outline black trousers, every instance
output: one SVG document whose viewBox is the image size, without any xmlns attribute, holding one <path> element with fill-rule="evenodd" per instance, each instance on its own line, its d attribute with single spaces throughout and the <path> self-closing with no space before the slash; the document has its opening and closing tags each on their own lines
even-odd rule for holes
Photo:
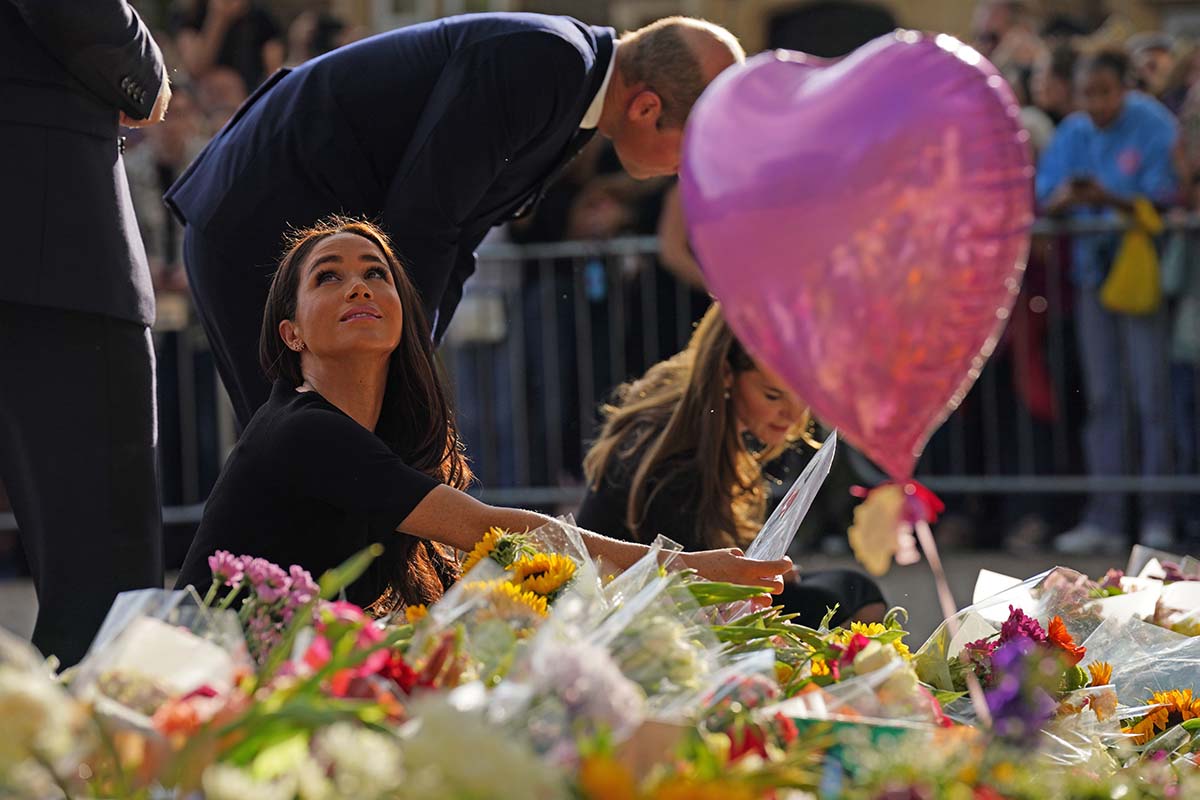
<svg viewBox="0 0 1200 800">
<path fill-rule="evenodd" d="M 189 225 L 184 232 L 184 260 L 194 304 L 215 358 L 219 374 L 232 402 L 239 428 L 244 428 L 254 413 L 269 398 L 271 386 L 259 362 L 259 340 L 267 296 L 280 252 L 247 242 L 234 245 L 236 256 L 229 254 L 210 238 Z"/>
<path fill-rule="evenodd" d="M 161 517 L 155 461 L 156 421 L 153 347 L 146 326 L 95 314 L 0 302 L 0 477 L 7 489 L 34 579 L 39 609 L 32 642 L 46 655 L 57 655 L 65 667 L 80 661 L 116 595 L 123 590 L 163 586 Z"/>
</svg>

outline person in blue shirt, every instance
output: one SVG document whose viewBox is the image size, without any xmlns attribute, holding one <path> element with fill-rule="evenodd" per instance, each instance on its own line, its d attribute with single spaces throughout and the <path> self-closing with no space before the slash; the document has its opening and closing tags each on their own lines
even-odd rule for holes
<svg viewBox="0 0 1200 800">
<path fill-rule="evenodd" d="M 1132 210 L 1134 198 L 1143 197 L 1162 207 L 1172 202 L 1179 188 L 1173 157 L 1179 128 L 1172 114 L 1158 100 L 1129 89 L 1129 60 L 1122 52 L 1104 51 L 1082 60 L 1074 80 L 1080 110 L 1065 118 L 1041 159 L 1036 180 L 1037 201 L 1044 213 L 1082 219 L 1118 221 Z M 1076 235 L 1072 248 L 1071 278 L 1077 290 L 1075 316 L 1089 412 L 1085 435 L 1085 454 L 1091 475 L 1120 475 L 1129 461 L 1125 452 L 1123 364 L 1132 379 L 1141 447 L 1141 470 L 1148 475 L 1165 474 L 1171 466 L 1168 445 L 1167 329 L 1165 311 L 1136 316 L 1113 313 L 1100 304 L 1099 291 L 1111 267 L 1121 239 L 1120 232 Z M 1123 549 L 1124 497 L 1110 492 L 1091 497 L 1080 526 L 1055 538 L 1056 549 L 1069 554 Z M 1170 507 L 1162 495 L 1142 498 L 1141 543 L 1161 547 L 1172 542 Z"/>
</svg>

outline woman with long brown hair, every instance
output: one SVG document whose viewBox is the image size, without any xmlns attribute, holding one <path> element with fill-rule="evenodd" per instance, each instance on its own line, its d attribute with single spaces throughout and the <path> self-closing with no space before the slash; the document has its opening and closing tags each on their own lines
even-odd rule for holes
<svg viewBox="0 0 1200 800">
<path fill-rule="evenodd" d="M 685 551 L 747 547 L 764 521 L 769 492 L 762 467 L 802 441 L 812 446 L 809 411 L 775 374 L 753 362 L 727 325 L 717 304 L 713 304 L 698 324 L 686 349 L 649 369 L 643 377 L 619 387 L 612 403 L 602 407 L 603 426 L 584 463 L 589 489 L 576 518 L 580 525 L 608 536 L 645 543 L 661 534 L 683 545 Z M 782 602 L 807 624 L 819 623 L 827 608 L 837 604 L 836 623 L 851 619 L 878 621 L 886 609 L 879 588 L 866 576 L 846 569 L 806 573 L 800 581 L 787 581 Z"/>
<path fill-rule="evenodd" d="M 271 285 L 260 337 L 260 360 L 274 384 L 269 401 L 258 410 L 243 433 L 207 503 L 205 513 L 177 584 L 208 585 L 207 557 L 219 549 L 258 556 L 283 565 L 298 564 L 317 575 L 374 541 L 385 545 L 385 556 L 347 592 L 351 599 L 382 613 L 410 604 L 434 602 L 459 573 L 450 548 L 469 551 L 490 526 L 526 531 L 550 520 L 535 512 L 488 506 L 463 493 L 472 476 L 460 446 L 450 405 L 435 369 L 430 334 L 417 293 L 382 233 L 370 223 L 333 218 L 294 235 Z M 746 559 L 729 548 L 687 555 L 685 563 L 711 579 L 781 588 L 778 576 L 791 567 L 787 560 L 763 562 Z M 621 568 L 642 557 L 648 548 L 584 532 L 588 550 Z"/>
</svg>

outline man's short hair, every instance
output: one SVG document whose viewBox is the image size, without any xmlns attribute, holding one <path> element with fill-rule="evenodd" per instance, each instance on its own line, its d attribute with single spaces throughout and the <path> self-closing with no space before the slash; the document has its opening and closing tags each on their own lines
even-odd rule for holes
<svg viewBox="0 0 1200 800">
<path fill-rule="evenodd" d="M 1128 84 L 1131 72 L 1130 58 L 1123 50 L 1115 49 L 1104 49 L 1084 57 L 1078 62 L 1076 76 L 1085 76 L 1098 71 L 1106 70 L 1112 72 L 1123 86 Z"/>
<path fill-rule="evenodd" d="M 687 28 L 701 31 L 724 43 L 738 60 L 744 59 L 744 53 L 734 36 L 722 28 L 703 21 L 680 17 L 667 17 L 621 37 L 620 44 L 623 55 L 619 62 L 622 80 L 630 86 L 640 84 L 660 97 L 663 106 L 658 127 L 678 128 L 683 126 L 693 106 L 708 84 L 701 62 L 688 39 Z"/>
</svg>

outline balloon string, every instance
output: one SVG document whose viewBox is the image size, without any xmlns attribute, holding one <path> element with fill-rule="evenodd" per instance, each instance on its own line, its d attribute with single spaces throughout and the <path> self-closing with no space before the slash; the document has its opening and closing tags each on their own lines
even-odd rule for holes
<svg viewBox="0 0 1200 800">
<path fill-rule="evenodd" d="M 928 561 L 934 577 L 938 598 L 951 640 L 957 635 L 959 627 L 957 616 L 957 606 L 948 582 L 932 532 L 927 521 L 919 520 L 914 524 L 917 538 Z M 992 721 L 982 687 L 973 670 L 966 670 L 966 679 L 968 692 L 978 720 L 983 727 L 990 728 Z"/>
</svg>

